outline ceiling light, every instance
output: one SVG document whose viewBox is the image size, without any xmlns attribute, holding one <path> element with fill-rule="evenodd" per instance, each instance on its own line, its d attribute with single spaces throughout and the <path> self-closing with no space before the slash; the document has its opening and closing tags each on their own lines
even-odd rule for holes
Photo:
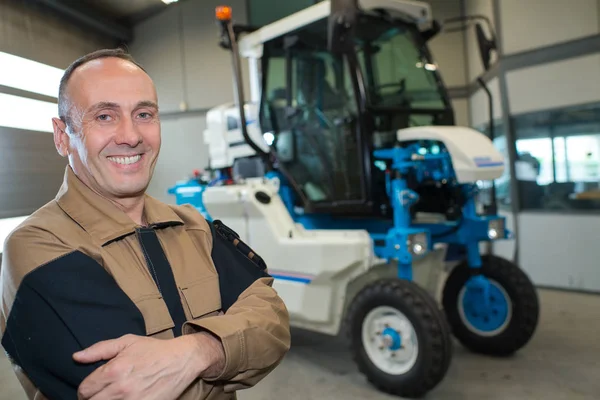
<svg viewBox="0 0 600 400">
<path fill-rule="evenodd" d="M 161 0 L 164 2 L 162 3 L 169 4 L 179 1 L 177 0 Z"/>
</svg>

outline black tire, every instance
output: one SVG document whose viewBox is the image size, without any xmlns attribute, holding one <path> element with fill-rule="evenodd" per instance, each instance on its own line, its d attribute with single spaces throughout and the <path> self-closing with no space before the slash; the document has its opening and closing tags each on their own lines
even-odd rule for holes
<svg viewBox="0 0 600 400">
<path fill-rule="evenodd" d="M 448 278 L 443 291 L 442 304 L 453 333 L 461 344 L 472 351 L 478 353 L 496 356 L 507 356 L 513 354 L 527 344 L 533 336 L 539 320 L 539 302 L 536 290 L 530 279 L 523 270 L 510 261 L 500 257 L 487 255 L 482 257 L 482 264 L 481 273 L 486 277 L 494 281 L 503 288 L 510 300 L 510 320 L 496 333 L 490 336 L 485 336 L 469 328 L 462 320 L 459 309 L 459 295 L 466 282 L 471 276 L 471 271 L 465 261 L 453 269 Z"/>
<path fill-rule="evenodd" d="M 417 398 L 421 397 L 438 385 L 447 373 L 452 357 L 453 351 L 451 333 L 443 313 L 436 304 L 435 300 L 424 290 L 412 282 L 396 279 L 382 279 L 368 285 L 359 292 L 349 306 L 345 322 L 351 353 L 361 373 L 365 375 L 369 382 L 379 390 L 386 393 L 409 398 Z M 418 354 L 413 366 L 403 374 L 390 374 L 378 368 L 368 356 L 362 337 L 362 325 L 369 312 L 380 306 L 389 306 L 404 314 L 413 327 L 418 343 Z"/>
</svg>

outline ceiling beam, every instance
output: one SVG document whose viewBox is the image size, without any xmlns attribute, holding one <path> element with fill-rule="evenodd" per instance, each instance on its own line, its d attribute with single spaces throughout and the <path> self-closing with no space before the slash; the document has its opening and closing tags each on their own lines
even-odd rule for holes
<svg viewBox="0 0 600 400">
<path fill-rule="evenodd" d="M 81 7 L 76 7 L 72 4 L 66 4 L 65 2 L 57 0 L 29 0 L 48 8 L 68 19 L 68 20 L 120 41 L 128 43 L 133 39 L 133 31 L 130 27 L 125 26 L 105 17 L 91 14 Z"/>
</svg>

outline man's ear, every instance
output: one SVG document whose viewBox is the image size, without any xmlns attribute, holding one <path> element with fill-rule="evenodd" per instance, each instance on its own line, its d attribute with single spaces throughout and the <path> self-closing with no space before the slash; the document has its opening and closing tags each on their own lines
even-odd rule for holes
<svg viewBox="0 0 600 400">
<path fill-rule="evenodd" d="M 53 134 L 55 146 L 59 154 L 63 157 L 67 157 L 69 154 L 69 137 L 66 131 L 67 127 L 65 122 L 59 118 L 52 118 L 53 126 Z"/>
</svg>

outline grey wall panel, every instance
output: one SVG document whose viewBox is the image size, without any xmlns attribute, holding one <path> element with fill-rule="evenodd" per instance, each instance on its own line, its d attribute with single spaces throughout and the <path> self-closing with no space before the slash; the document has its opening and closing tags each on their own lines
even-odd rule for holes
<svg viewBox="0 0 600 400">
<path fill-rule="evenodd" d="M 549 1 L 545 0 L 528 0 L 525 8 L 523 0 L 500 0 L 500 4 L 504 49 L 506 54 L 510 54 L 534 49 L 597 34 L 599 33 L 599 7 L 597 0 L 578 0 L 574 1 L 560 0 Z"/>
<path fill-rule="evenodd" d="M 189 1 L 171 6 L 164 12 L 136 26 L 134 39 L 129 48 L 136 59 L 142 63 L 154 80 L 157 87 L 161 111 L 166 112 L 182 111 L 182 104 L 186 110 L 204 109 L 233 100 L 233 90 L 231 60 L 231 54 L 218 46 L 219 29 L 215 19 L 215 8 L 223 3 L 217 0 L 204 0 L 200 1 Z M 227 3 L 233 8 L 234 19 L 236 23 L 246 24 L 247 13 L 245 0 L 232 0 Z"/>
<path fill-rule="evenodd" d="M 201 109 L 233 101 L 233 77 L 231 63 L 231 53 L 218 46 L 219 29 L 215 19 L 214 11 L 217 6 L 222 5 L 222 0 L 203 0 L 183 3 L 184 39 L 184 58 L 187 84 L 186 88 L 190 109 Z M 234 22 L 241 24 L 247 24 L 246 0 L 230 0 L 226 3 L 232 7 Z M 245 77 L 245 88 L 246 98 L 249 99 L 248 79 Z M 244 77 L 248 76 L 245 68 Z"/>
<path fill-rule="evenodd" d="M 53 142 L 52 134 L 0 127 L 0 218 L 27 215 L 54 198 L 62 182 L 65 168 L 67 161 L 58 155 Z"/>
<path fill-rule="evenodd" d="M 515 114 L 563 107 L 599 101 L 600 97 L 600 53 L 588 55 L 511 71 L 507 73 L 508 95 L 512 113 Z"/>
<path fill-rule="evenodd" d="M 101 35 L 89 32 L 73 25 L 29 1 L 21 0 L 0 0 L 0 51 L 5 52 L 40 62 L 60 68 L 65 68 L 77 58 L 87 53 L 101 48 L 114 46 L 114 42 L 110 39 Z"/>
<path fill-rule="evenodd" d="M 158 94 L 161 112 L 171 112 L 180 110 L 180 103 L 184 101 L 183 90 L 184 84 L 181 45 L 179 33 L 179 4 L 152 18 L 145 21 L 136 27 L 134 40 L 129 47 L 130 52 L 143 66 L 154 80 Z"/>
<path fill-rule="evenodd" d="M 205 116 L 183 116 L 162 121 L 162 144 L 154 175 L 147 193 L 164 202 L 175 204 L 175 197 L 168 194 L 168 189 L 174 185 L 177 181 L 188 178 L 192 173 L 194 169 L 204 169 L 208 162 L 208 152 L 203 140 L 203 133 L 205 126 Z"/>
</svg>

